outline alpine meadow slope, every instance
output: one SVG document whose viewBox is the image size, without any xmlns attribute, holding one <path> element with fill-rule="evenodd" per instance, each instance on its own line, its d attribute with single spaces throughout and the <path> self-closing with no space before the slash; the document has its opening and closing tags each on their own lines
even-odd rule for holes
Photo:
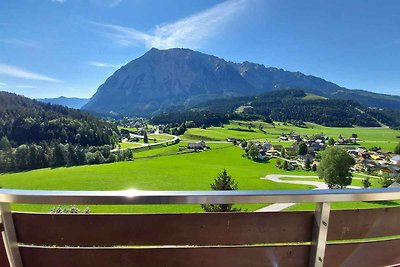
<svg viewBox="0 0 400 267">
<path fill-rule="evenodd" d="M 354 100 L 368 107 L 372 107 L 393 109 L 400 108 L 400 97 L 374 93 L 361 90 L 350 90 L 320 78 L 298 72 L 292 72 L 249 62 L 237 63 L 229 62 L 215 56 L 205 54 L 188 49 L 177 48 L 162 50 L 153 48 L 142 56 L 132 61 L 119 69 L 102 84 L 92 98 L 82 109 L 95 113 L 106 115 L 139 116 L 150 116 L 166 110 L 170 110 L 177 106 L 189 107 L 211 99 L 225 97 L 255 95 L 275 90 L 290 89 L 301 89 L 308 93 L 312 93 L 327 98 Z"/>
</svg>

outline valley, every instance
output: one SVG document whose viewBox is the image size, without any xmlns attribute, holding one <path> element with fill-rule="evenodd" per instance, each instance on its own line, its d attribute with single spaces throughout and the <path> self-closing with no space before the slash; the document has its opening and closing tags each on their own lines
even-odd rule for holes
<svg viewBox="0 0 400 267">
<path fill-rule="evenodd" d="M 294 170 L 288 171 L 276 167 L 276 158 L 266 162 L 255 162 L 243 156 L 244 150 L 225 140 L 229 138 L 244 139 L 248 141 L 266 141 L 288 147 L 294 142 L 278 140 L 282 133 L 296 133 L 302 135 L 324 134 L 336 138 L 340 135 L 347 136 L 356 133 L 360 140 L 360 146 L 366 146 L 370 144 L 392 151 L 399 141 L 398 135 L 400 131 L 386 128 L 346 128 L 324 127 L 316 124 L 306 123 L 307 128 L 297 127 L 286 123 L 276 122 L 272 124 L 259 121 L 232 121 L 222 127 L 196 128 L 190 128 L 184 134 L 180 136 L 181 142 L 171 146 L 162 146 L 155 148 L 139 150 L 134 153 L 134 161 L 110 163 L 95 165 L 41 169 L 16 173 L 0 174 L 0 186 L 4 188 L 56 190 L 208 190 L 216 174 L 224 168 L 234 177 L 240 190 L 261 190 L 314 189 L 312 185 L 275 182 L 261 178 L 270 175 L 283 175 L 283 180 L 299 180 L 295 178 L 284 178 L 296 175 L 311 177 L 301 181 L 322 181 L 314 178 L 317 172 L 302 170 Z M 139 205 L 137 206 L 90 206 L 90 211 L 94 213 L 111 212 L 197 212 L 201 211 L 201 207 L 197 205 Z M 332 208 L 351 208 L 384 207 L 389 203 L 335 203 Z M 12 206 L 14 210 L 47 212 L 55 206 L 43 205 L 25 205 L 20 204 Z M 200 152 L 188 151 L 184 149 L 188 144 L 202 139 L 211 148 Z M 257 210 L 267 205 L 248 205 L 237 205 L 249 211 Z M 361 187 L 361 179 L 365 177 L 356 173 L 352 185 Z M 312 209 L 312 205 L 298 204 L 287 209 Z M 381 187 L 380 178 L 372 178 L 372 187 Z M 253 132 L 237 131 L 237 127 L 247 129 L 251 123 Z M 166 138 L 170 136 L 165 134 L 156 139 Z M 127 148 L 132 143 L 126 142 Z M 396 205 L 400 203 L 394 202 L 390 205 Z M 151 137 L 158 136 L 152 133 Z"/>
</svg>

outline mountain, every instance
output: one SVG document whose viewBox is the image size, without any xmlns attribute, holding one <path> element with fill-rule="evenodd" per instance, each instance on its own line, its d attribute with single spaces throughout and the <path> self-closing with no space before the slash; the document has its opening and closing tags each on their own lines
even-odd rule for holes
<svg viewBox="0 0 400 267">
<path fill-rule="evenodd" d="M 5 136 L 12 144 L 16 146 L 23 144 L 38 143 L 47 142 L 45 143 L 57 142 L 75 144 L 79 144 L 83 146 L 98 146 L 108 144 L 114 144 L 116 141 L 116 136 L 118 131 L 115 125 L 103 121 L 91 115 L 81 111 L 57 105 L 39 102 L 22 96 L 6 92 L 0 92 L 0 139 Z"/>
<path fill-rule="evenodd" d="M 165 50 L 160 50 L 153 48 L 142 56 L 130 62 L 118 70 L 104 82 L 86 105 L 81 108 L 94 113 L 109 115 L 148 116 L 179 106 L 192 106 L 205 101 L 216 98 L 238 96 L 255 95 L 275 90 L 290 89 L 301 89 L 307 92 L 330 98 L 355 100 L 364 105 L 382 108 L 400 108 L 400 96 L 391 96 L 359 90 L 350 90 L 320 78 L 298 72 L 292 72 L 249 62 L 237 63 L 229 62 L 214 56 L 186 49 L 176 48 Z"/>
<path fill-rule="evenodd" d="M 79 109 L 85 105 L 90 100 L 87 98 L 78 98 L 72 97 L 70 98 L 62 96 L 61 97 L 55 98 L 49 98 L 35 99 L 41 102 L 59 105 L 65 106 L 70 108 Z"/>
</svg>

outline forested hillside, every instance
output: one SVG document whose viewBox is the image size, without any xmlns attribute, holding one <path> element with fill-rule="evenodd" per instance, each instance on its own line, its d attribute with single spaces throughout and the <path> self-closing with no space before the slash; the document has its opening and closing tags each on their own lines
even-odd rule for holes
<svg viewBox="0 0 400 267">
<path fill-rule="evenodd" d="M 363 126 L 366 127 L 380 127 L 381 123 L 395 128 L 400 126 L 399 115 L 400 111 L 394 110 L 371 109 L 351 100 L 327 99 L 309 98 L 303 90 L 292 89 L 288 90 L 274 91 L 261 95 L 250 97 L 249 96 L 218 99 L 205 102 L 198 105 L 189 112 L 171 112 L 162 114 L 154 117 L 153 121 L 163 123 L 180 122 L 188 118 L 194 121 L 198 126 L 202 125 L 207 117 L 212 114 L 213 119 L 211 125 L 218 125 L 217 118 L 221 121 L 238 117 L 242 119 L 262 119 L 266 121 L 288 121 L 311 122 L 326 126 L 341 127 Z"/>
<path fill-rule="evenodd" d="M 6 136 L 10 142 L 14 146 L 26 143 L 30 143 L 58 141 L 61 143 L 79 144 L 85 146 L 113 145 L 116 141 L 117 128 L 113 125 L 100 120 L 93 116 L 83 112 L 58 105 L 54 105 L 38 102 L 34 100 L 14 94 L 5 92 L 0 92 L 0 138 Z"/>
<path fill-rule="evenodd" d="M 96 118 L 80 111 L 61 106 L 42 103 L 17 95 L 5 92 L 0 92 L 0 172 L 5 172 L 26 170 L 49 167 L 70 166 L 129 160 L 134 158 L 130 150 L 111 152 L 118 139 L 116 126 Z"/>
</svg>

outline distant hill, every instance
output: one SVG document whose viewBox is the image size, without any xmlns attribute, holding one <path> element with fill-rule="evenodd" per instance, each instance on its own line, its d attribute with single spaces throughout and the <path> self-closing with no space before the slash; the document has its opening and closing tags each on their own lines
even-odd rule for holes
<svg viewBox="0 0 400 267">
<path fill-rule="evenodd" d="M 305 122 L 311 122 L 326 126 L 343 127 L 363 126 L 370 127 L 379 127 L 383 125 L 387 125 L 396 128 L 400 125 L 400 111 L 371 109 L 352 100 L 334 99 L 325 99 L 316 95 L 307 94 L 302 90 L 290 89 L 292 90 L 284 90 L 274 91 L 255 96 L 233 97 L 210 100 L 180 112 L 172 111 L 157 115 L 152 118 L 152 122 L 156 124 L 181 123 L 188 121 L 194 121 L 199 127 L 203 124 L 209 124 L 217 126 L 221 123 L 231 119 L 260 119 L 266 121 L 274 121 L 293 122 L 301 126 Z"/>
<path fill-rule="evenodd" d="M 46 142 L 46 143 L 55 142 L 75 144 L 79 144 L 83 146 L 97 146 L 115 143 L 117 130 L 115 126 L 84 112 L 57 105 L 42 103 L 16 94 L 5 92 L 0 92 L 0 139 L 5 136 L 15 146 L 23 144 Z"/>
<path fill-rule="evenodd" d="M 55 98 L 47 98 L 35 99 L 41 102 L 59 105 L 65 106 L 70 108 L 79 109 L 85 105 L 89 100 L 89 98 L 78 98 L 72 97 L 70 98 L 62 96 L 61 97 Z"/>
<path fill-rule="evenodd" d="M 237 63 L 229 62 L 214 56 L 186 49 L 175 49 L 161 50 L 153 48 L 142 56 L 132 61 L 119 69 L 102 84 L 90 100 L 82 109 L 95 113 L 108 115 L 149 116 L 179 106 L 190 107 L 207 100 L 224 97 L 254 95 L 287 89 L 301 89 L 308 93 L 332 99 L 344 99 L 356 101 L 368 107 L 389 108 L 393 109 L 400 108 L 400 96 L 393 96 L 374 93 L 361 90 L 350 90 L 320 78 L 298 72 L 292 72 L 249 62 Z"/>
</svg>

